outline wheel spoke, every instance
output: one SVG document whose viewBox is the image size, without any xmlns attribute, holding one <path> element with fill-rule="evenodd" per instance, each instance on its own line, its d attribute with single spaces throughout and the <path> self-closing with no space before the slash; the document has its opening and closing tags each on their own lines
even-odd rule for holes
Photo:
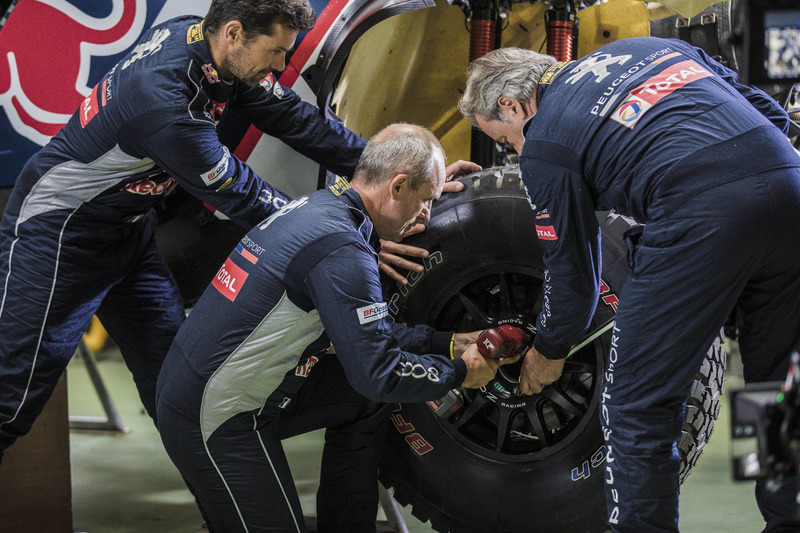
<svg viewBox="0 0 800 533">
<path fill-rule="evenodd" d="M 486 313 L 485 314 L 478 304 L 469 297 L 462 291 L 459 291 L 457 295 L 465 309 L 476 325 L 483 325 L 483 327 L 492 323 L 492 321 Z"/>
<path fill-rule="evenodd" d="M 467 394 L 467 403 L 460 412 L 446 421 L 445 428 L 455 438 L 491 457 L 506 460 L 506 455 L 517 456 L 538 452 L 553 446 L 577 427 L 575 422 L 588 414 L 588 407 L 602 367 L 602 361 L 595 361 L 592 348 L 588 347 L 565 362 L 563 373 L 567 378 L 539 394 L 514 403 L 519 407 L 505 408 L 488 388 Z M 535 334 L 536 316 L 544 306 L 543 273 L 535 268 L 518 268 L 506 265 L 481 268 L 464 284 L 449 286 L 443 300 L 449 304 L 442 308 L 431 309 L 440 328 L 467 331 L 491 327 L 507 322 L 522 323 L 527 330 Z M 519 367 L 509 368 L 498 374 L 497 382 L 510 392 L 517 383 Z"/>
<path fill-rule="evenodd" d="M 546 427 L 544 419 L 537 407 L 542 403 L 538 401 L 527 405 L 524 410 L 529 420 L 534 431 L 543 447 L 550 445 L 550 434 Z"/>
<path fill-rule="evenodd" d="M 589 373 L 593 374 L 597 368 L 595 364 L 573 360 L 572 358 L 566 360 L 563 370 L 563 374 L 570 374 Z"/>
<path fill-rule="evenodd" d="M 567 412 L 575 416 L 582 416 L 586 410 L 585 405 L 577 402 L 567 395 L 560 386 L 554 385 L 546 388 L 542 393 L 543 396 L 549 399 L 559 406 Z"/>
<path fill-rule="evenodd" d="M 456 429 L 460 429 L 473 419 L 480 411 L 483 406 L 489 401 L 485 396 L 478 394 L 470 404 L 455 424 Z"/>
<path fill-rule="evenodd" d="M 510 285 L 508 275 L 504 272 L 499 273 L 500 305 L 501 313 L 503 314 L 510 313 L 511 316 L 517 316 L 517 313 L 515 309 L 513 297 L 511 292 L 513 289 Z"/>
<path fill-rule="evenodd" d="M 497 438 L 495 447 L 495 451 L 502 451 L 509 436 L 510 421 L 512 413 L 511 409 L 499 409 L 499 415 L 497 431 Z"/>
</svg>

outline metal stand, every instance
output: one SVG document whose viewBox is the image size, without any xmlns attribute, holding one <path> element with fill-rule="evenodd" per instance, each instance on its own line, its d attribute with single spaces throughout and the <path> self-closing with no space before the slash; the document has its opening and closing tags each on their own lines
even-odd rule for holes
<svg viewBox="0 0 800 533">
<path fill-rule="evenodd" d="M 382 530 L 379 526 L 378 531 L 388 531 L 400 533 L 409 533 L 407 526 L 401 513 L 399 503 L 393 498 L 393 489 L 387 489 L 379 482 L 379 500 L 381 505 L 387 518 L 386 525 L 390 528 L 387 530 Z"/>
<path fill-rule="evenodd" d="M 70 430 L 109 433 L 126 433 L 130 430 L 124 426 L 106 388 L 98 369 L 96 358 L 83 339 L 81 339 L 77 351 L 84 361 L 91 380 L 103 407 L 106 417 L 69 416 Z"/>
</svg>

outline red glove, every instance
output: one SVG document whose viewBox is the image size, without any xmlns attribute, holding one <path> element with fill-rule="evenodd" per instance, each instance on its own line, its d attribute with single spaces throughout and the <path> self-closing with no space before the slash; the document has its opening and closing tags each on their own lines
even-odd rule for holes
<svg viewBox="0 0 800 533">
<path fill-rule="evenodd" d="M 526 347 L 528 343 L 528 337 L 525 331 L 517 327 L 506 324 L 493 328 L 484 331 L 478 338 L 477 343 L 478 350 L 485 358 L 498 358 L 514 356 L 518 351 Z"/>
</svg>

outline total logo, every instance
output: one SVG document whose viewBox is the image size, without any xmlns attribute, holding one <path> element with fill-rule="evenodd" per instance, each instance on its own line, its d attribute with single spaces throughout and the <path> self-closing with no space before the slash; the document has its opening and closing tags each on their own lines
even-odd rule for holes
<svg viewBox="0 0 800 533">
<path fill-rule="evenodd" d="M 633 94 L 629 94 L 628 96 L 609 117 L 611 120 L 628 128 L 633 129 L 642 117 L 654 104 L 643 99 Z"/>
<path fill-rule="evenodd" d="M 637 87 L 633 89 L 612 114 L 610 119 L 632 130 L 645 113 L 663 99 L 686 86 L 714 75 L 692 60 L 685 60 L 668 67 L 663 71 L 653 76 Z"/>
<path fill-rule="evenodd" d="M 636 100 L 631 100 L 624 103 L 620 108 L 618 112 L 618 119 L 627 123 L 636 120 L 644 109 L 643 103 Z"/>
<path fill-rule="evenodd" d="M 212 285 L 224 296 L 231 301 L 235 301 L 249 274 L 233 263 L 229 257 L 224 263 L 212 281 Z"/>
<path fill-rule="evenodd" d="M 559 240 L 552 225 L 550 226 L 536 226 L 537 236 L 540 240 Z"/>
</svg>

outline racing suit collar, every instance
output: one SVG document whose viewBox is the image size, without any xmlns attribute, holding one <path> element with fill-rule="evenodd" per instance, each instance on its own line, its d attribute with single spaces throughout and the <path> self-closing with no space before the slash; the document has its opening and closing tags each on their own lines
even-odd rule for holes
<svg viewBox="0 0 800 533">
<path fill-rule="evenodd" d="M 525 136 L 526 138 L 527 132 L 532 122 L 532 120 L 536 115 L 534 114 L 526 120 L 522 127 L 522 134 L 524 140 Z"/>
<path fill-rule="evenodd" d="M 536 95 L 536 101 L 537 113 L 543 104 L 544 96 L 547 90 L 550 86 L 549 82 L 548 84 L 541 83 L 537 86 Z M 526 138 L 528 129 L 531 127 L 532 121 L 537 115 L 535 112 L 531 117 L 529 117 L 523 125 L 522 129 L 522 133 L 523 139 Z"/>
<path fill-rule="evenodd" d="M 380 241 L 371 219 L 368 214 L 365 206 L 359 194 L 353 189 L 349 185 L 338 193 L 333 192 L 362 215 L 363 219 L 358 221 L 360 225 L 359 230 L 362 235 L 376 252 L 380 251 L 381 246 Z M 340 178 L 337 184 L 345 181 L 344 178 Z"/>
<path fill-rule="evenodd" d="M 193 57 L 198 60 L 201 64 L 211 64 L 213 67 L 213 63 L 205 30 L 204 21 L 196 19 L 187 29 L 187 47 L 190 51 Z"/>
<path fill-rule="evenodd" d="M 186 36 L 187 48 L 190 56 L 200 68 L 208 83 L 207 87 L 212 90 L 212 96 L 216 99 L 224 100 L 231 88 L 232 84 L 223 80 L 219 76 L 212 58 L 208 40 L 206 36 L 204 20 L 194 18 L 187 29 Z"/>
</svg>

